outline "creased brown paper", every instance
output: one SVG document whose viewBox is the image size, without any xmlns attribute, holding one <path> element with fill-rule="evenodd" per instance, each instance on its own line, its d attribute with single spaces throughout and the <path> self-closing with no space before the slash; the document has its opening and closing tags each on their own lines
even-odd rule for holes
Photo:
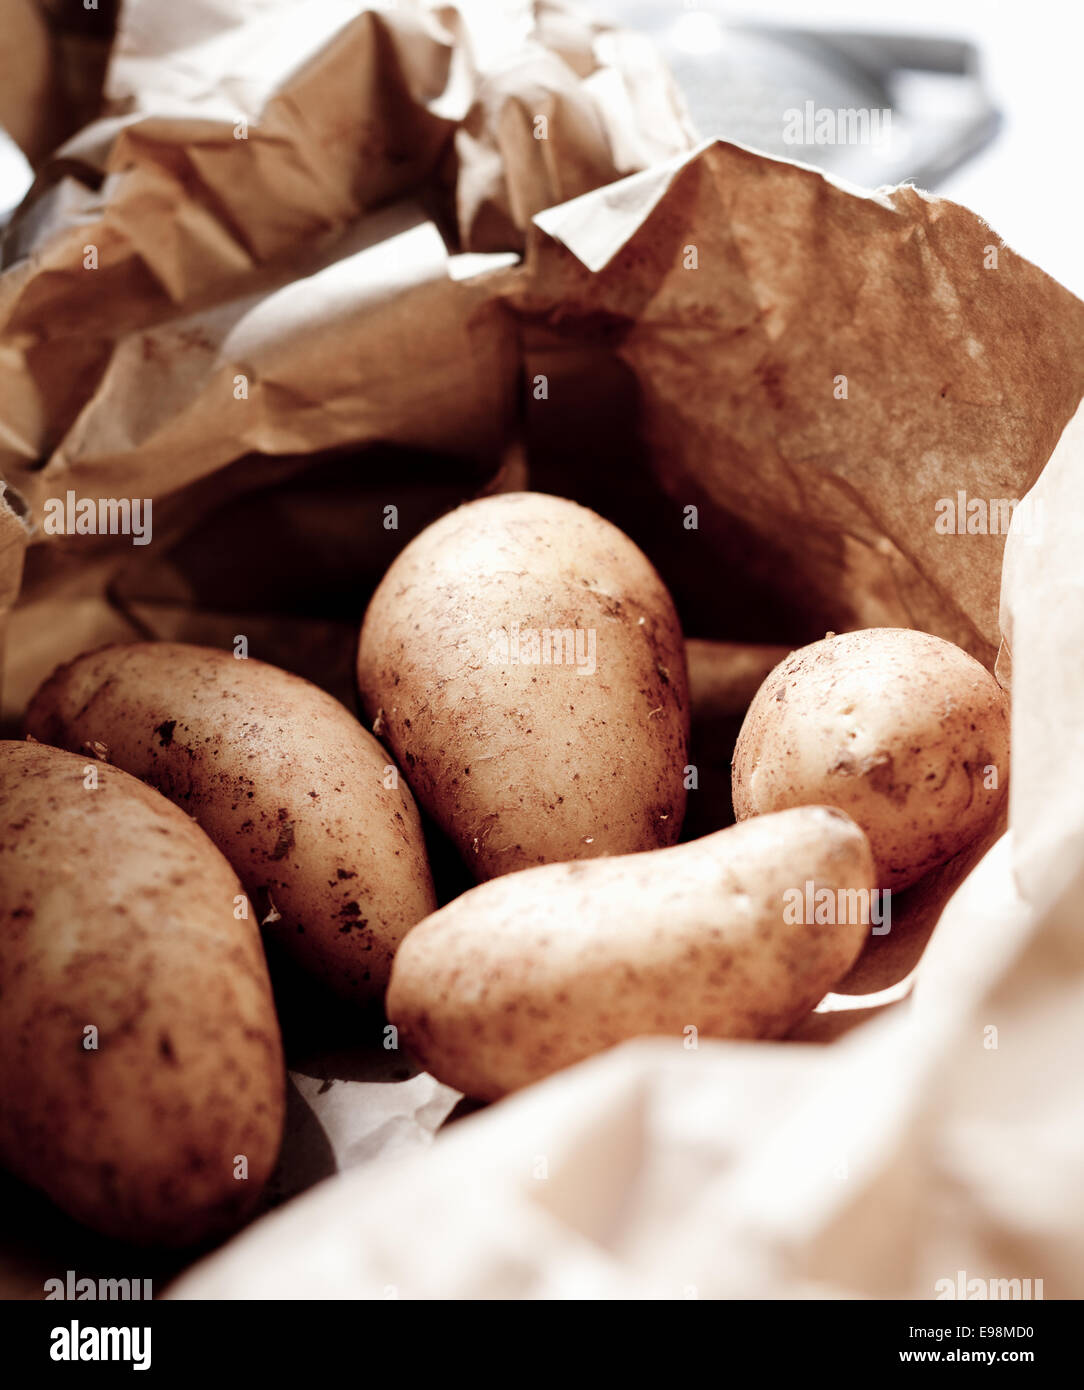
<svg viewBox="0 0 1084 1390">
<path fill-rule="evenodd" d="M 650 527 L 674 535 L 665 554 L 700 635 L 727 638 L 746 623 L 750 602 L 779 601 L 791 630 L 753 633 L 762 640 L 815 637 L 856 626 L 915 626 L 954 640 L 991 666 L 998 650 L 998 593 L 1004 535 L 939 535 L 934 526 L 939 498 L 1023 499 L 1084 392 L 1084 306 L 1053 280 L 1015 254 L 974 213 L 909 187 L 863 195 L 815 172 L 720 142 L 539 216 L 525 273 L 510 295 L 525 322 L 526 352 L 551 376 L 550 402 L 584 366 L 584 352 L 614 358 L 631 376 L 649 474 L 673 501 L 672 509 Z M 590 471 L 599 498 L 620 490 L 612 472 L 599 466 Z M 699 507 L 700 532 L 682 532 L 684 506 Z M 623 475 L 625 460 L 614 448 L 614 469 Z"/>
<path fill-rule="evenodd" d="M 125 335 L 186 312 L 197 313 L 266 288 L 262 277 L 294 271 L 294 258 L 340 237 L 369 211 L 407 196 L 423 200 L 459 250 L 516 250 L 531 213 L 689 143 L 678 102 L 662 69 L 634 45 L 624 71 L 625 46 L 568 17 L 557 31 L 575 66 L 545 44 L 544 34 L 565 12 L 559 3 L 459 9 L 404 2 L 390 10 L 354 3 L 277 4 L 253 9 L 244 23 L 215 24 L 215 12 L 200 11 L 207 30 L 153 2 L 127 5 L 110 76 L 107 111 L 56 153 L 7 233 L 0 287 L 0 343 L 6 366 L 0 398 L 0 469 L 13 485 L 58 447 Z M 130 398 L 113 397 L 109 407 L 122 416 L 133 407 Z M 514 118 L 537 109 L 543 128 Z"/>
</svg>

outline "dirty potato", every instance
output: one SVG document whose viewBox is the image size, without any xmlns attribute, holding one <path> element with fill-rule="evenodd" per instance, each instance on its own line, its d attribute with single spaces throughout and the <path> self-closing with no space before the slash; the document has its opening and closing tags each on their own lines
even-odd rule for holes
<svg viewBox="0 0 1084 1390">
<path fill-rule="evenodd" d="M 950 642 L 912 629 L 876 628 L 832 636 L 793 652 L 768 675 L 747 712 L 733 760 L 733 799 L 737 820 L 804 804 L 828 804 L 848 812 L 868 835 L 877 866 L 879 888 L 902 890 L 965 848 L 992 823 L 1006 793 L 1009 769 L 1009 704 L 1005 693 L 987 669 Z"/>
<path fill-rule="evenodd" d="M 414 928 L 397 955 L 387 998 L 387 1014 L 410 1050 L 436 1078 L 478 1099 L 492 1100 L 624 1040 L 643 1035 L 669 1036 L 679 1046 L 691 1036 L 745 1039 L 781 1037 L 848 971 L 869 934 L 873 863 L 866 837 L 848 817 L 829 808 L 805 807 L 752 821 L 664 851 L 532 868 L 474 888 Z M 803 904 L 817 901 L 812 921 Z"/>
<path fill-rule="evenodd" d="M 366 711 L 402 766 L 418 799 L 457 846 L 476 879 L 486 879 L 532 865 L 640 850 L 675 843 L 684 815 L 688 732 L 688 703 L 682 634 L 671 599 L 652 565 L 623 533 L 593 512 L 565 499 L 534 493 L 509 493 L 471 502 L 443 517 L 413 540 L 391 566 L 369 605 L 360 638 L 357 675 Z"/>
<path fill-rule="evenodd" d="M 106 1235 L 141 1243 L 190 1244 L 231 1229 L 251 1210 L 273 1169 L 283 1133 L 285 1083 L 281 1041 L 256 922 L 238 911 L 243 889 L 231 867 L 192 820 L 152 789 L 119 770 L 42 745 L 5 741 L 0 750 L 0 1162 L 73 1216 Z"/>
<path fill-rule="evenodd" d="M 418 813 L 409 791 L 379 744 L 341 704 L 309 682 L 265 663 L 202 647 L 162 642 L 111 646 L 82 656 L 62 667 L 37 691 L 27 712 L 26 731 L 40 741 L 99 756 L 155 787 L 194 817 L 238 872 L 269 934 L 301 966 L 347 998 L 380 998 L 386 985 L 392 956 L 403 935 L 436 905 Z"/>
</svg>

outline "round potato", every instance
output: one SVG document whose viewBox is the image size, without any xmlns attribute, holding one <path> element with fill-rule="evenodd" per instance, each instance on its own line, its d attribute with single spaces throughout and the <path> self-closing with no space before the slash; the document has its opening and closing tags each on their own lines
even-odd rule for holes
<svg viewBox="0 0 1084 1390">
<path fill-rule="evenodd" d="M 347 998 L 379 998 L 385 989 L 394 952 L 406 932 L 436 906 L 418 811 L 382 747 L 339 702 L 307 681 L 265 663 L 198 646 L 161 642 L 104 647 L 61 667 L 35 694 L 26 716 L 26 731 L 40 741 L 97 755 L 155 787 L 195 818 L 239 874 L 268 933 L 298 964 Z"/>
<path fill-rule="evenodd" d="M 486 879 L 528 866 L 659 847 L 676 841 L 683 820 L 689 719 L 683 641 L 673 603 L 653 567 L 629 539 L 598 515 L 563 498 L 514 492 L 469 503 L 440 519 L 412 541 L 394 562 L 371 601 L 361 633 L 357 675 L 366 711 L 404 769 L 420 802 L 453 840 L 476 879 Z"/>
<path fill-rule="evenodd" d="M 1009 770 L 1009 710 L 1007 697 L 991 674 L 968 654 L 943 639 L 911 629 L 875 628 L 832 636 L 793 652 L 768 676 L 750 705 L 734 752 L 732 784 L 737 820 L 813 802 L 835 806 L 849 813 L 870 838 L 880 888 L 902 890 L 965 848 L 991 824 L 1005 795 Z"/>
<path fill-rule="evenodd" d="M 190 1244 L 235 1227 L 253 1206 L 273 1169 L 283 1134 L 285 1085 L 281 1042 L 258 929 L 242 912 L 243 890 L 231 867 L 190 818 L 154 791 L 121 771 L 47 746 L 5 741 L 0 750 L 0 1161 L 76 1218 L 103 1233 L 137 1243 Z"/>
<path fill-rule="evenodd" d="M 746 1039 L 779 1037 L 808 1012 L 852 965 L 872 927 L 873 860 L 865 836 L 848 817 L 832 809 L 807 807 L 752 821 L 667 850 L 532 869 L 477 886 L 414 928 L 397 955 L 387 998 L 387 1013 L 408 1048 L 436 1078 L 478 1099 L 491 1100 L 624 1040 L 643 1035 L 670 1035 L 679 1046 L 691 1036 Z"/>
</svg>

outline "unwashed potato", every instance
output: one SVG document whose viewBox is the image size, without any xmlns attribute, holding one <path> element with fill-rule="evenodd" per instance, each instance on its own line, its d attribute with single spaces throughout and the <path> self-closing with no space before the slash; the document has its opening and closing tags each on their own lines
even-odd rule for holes
<svg viewBox="0 0 1084 1390">
<path fill-rule="evenodd" d="M 653 1034 L 670 1036 L 678 1047 L 694 1036 L 750 1039 L 782 1036 L 851 967 L 872 927 L 859 902 L 873 887 L 873 862 L 865 836 L 847 816 L 827 808 L 807 807 L 747 823 L 668 850 L 530 869 L 474 888 L 416 927 L 398 952 L 387 997 L 387 1012 L 406 1046 L 436 1078 L 478 1099 L 492 1100 L 626 1039 Z M 809 894 L 830 889 L 833 922 L 808 920 Z"/>
<path fill-rule="evenodd" d="M 683 820 L 689 720 L 683 640 L 671 599 L 652 565 L 626 536 L 596 514 L 567 500 L 536 493 L 511 493 L 471 502 L 440 519 L 412 541 L 391 566 L 370 603 L 360 638 L 357 675 L 366 711 L 404 769 L 420 802 L 453 840 L 476 879 L 486 879 L 532 865 L 648 849 L 675 843 Z"/>
<path fill-rule="evenodd" d="M 749 708 L 736 746 L 733 767 L 733 805 L 738 820 L 803 804 L 828 804 L 846 811 L 867 832 L 877 865 L 878 887 L 895 890 L 906 887 L 965 848 L 991 824 L 1007 791 L 1010 731 L 1008 698 L 992 675 L 968 654 L 943 639 L 911 629 L 875 628 L 832 636 L 793 652 L 767 677 Z"/>
<path fill-rule="evenodd" d="M 102 1233 L 139 1243 L 188 1244 L 235 1227 L 254 1205 L 275 1164 L 283 1130 L 285 1081 L 281 1042 L 259 933 L 252 917 L 237 916 L 243 888 L 229 865 L 192 820 L 153 790 L 119 770 L 77 756 L 38 744 L 0 741 L 0 1162 L 73 1216 Z"/>
<path fill-rule="evenodd" d="M 345 997 L 364 999 L 383 995 L 395 949 L 406 932 L 436 906 L 417 808 L 382 747 L 341 704 L 312 684 L 275 667 L 216 649 L 162 642 L 104 647 L 61 667 L 33 696 L 26 719 L 26 731 L 38 740 L 101 757 L 155 787 L 194 817 L 238 872 L 268 932 L 300 965 Z"/>
</svg>

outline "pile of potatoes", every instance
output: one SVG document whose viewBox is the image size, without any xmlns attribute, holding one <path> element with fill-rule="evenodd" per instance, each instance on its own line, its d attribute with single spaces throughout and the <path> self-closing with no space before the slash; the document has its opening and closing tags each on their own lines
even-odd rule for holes
<svg viewBox="0 0 1084 1390">
<path fill-rule="evenodd" d="M 734 825 L 679 844 L 688 796 L 700 794 L 689 751 L 690 697 L 685 644 L 671 597 L 650 563 L 627 537 L 597 514 L 557 497 L 517 492 L 466 503 L 420 533 L 393 562 L 366 611 L 357 654 L 358 695 L 372 734 L 328 694 L 283 670 L 227 652 L 168 642 L 111 646 L 75 657 L 41 686 L 26 712 L 26 741 L 0 745 L 0 1161 L 79 1219 L 111 1236 L 186 1245 L 231 1229 L 254 1207 L 277 1159 L 284 1117 L 284 1054 L 263 946 L 346 1002 L 382 1001 L 402 1043 L 439 1080 L 488 1101 L 637 1035 L 782 1038 L 851 968 L 870 934 L 869 916 L 795 921 L 783 905 L 806 886 L 850 902 L 910 885 L 980 836 L 998 813 L 1008 777 L 1008 710 L 1002 690 L 985 669 L 949 642 L 907 629 L 845 633 L 784 656 L 754 693 L 733 756 Z M 477 885 L 438 910 L 419 808 L 456 849 Z M 737 658 L 704 686 L 744 707 L 765 666 Z"/>
</svg>

